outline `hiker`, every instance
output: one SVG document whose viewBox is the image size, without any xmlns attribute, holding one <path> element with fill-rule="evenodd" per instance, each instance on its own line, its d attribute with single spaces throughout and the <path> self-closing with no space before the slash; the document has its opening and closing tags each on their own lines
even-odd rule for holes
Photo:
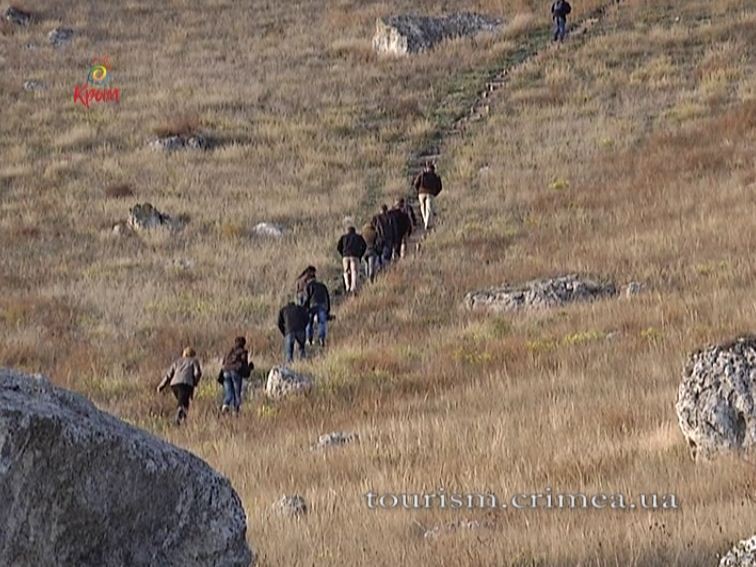
<svg viewBox="0 0 756 567">
<path fill-rule="evenodd" d="M 393 246 L 393 257 L 398 258 L 405 256 L 407 242 L 412 232 L 413 225 L 411 216 L 406 211 L 406 201 L 402 198 L 395 202 L 394 207 L 388 212 L 393 222 L 394 228 L 396 232 L 396 237 Z"/>
<path fill-rule="evenodd" d="M 373 217 L 371 223 L 375 228 L 382 246 L 377 249 L 380 267 L 387 265 L 390 260 L 393 247 L 393 240 L 394 236 L 388 214 L 388 207 L 385 203 L 378 214 Z"/>
<path fill-rule="evenodd" d="M 364 257 L 366 278 L 372 283 L 374 281 L 375 275 L 380 264 L 380 256 L 382 255 L 383 245 L 382 241 L 378 235 L 378 233 L 372 223 L 366 223 L 362 228 L 362 234 L 367 246 Z"/>
<path fill-rule="evenodd" d="M 293 362 L 294 356 L 294 348 L 295 342 L 299 347 L 299 351 L 302 359 L 306 358 L 305 344 L 306 336 L 306 331 L 309 320 L 308 310 L 303 306 L 290 302 L 280 309 L 277 326 L 284 337 L 284 357 L 287 364 Z"/>
<path fill-rule="evenodd" d="M 341 255 L 343 264 L 345 288 L 347 293 L 356 293 L 359 280 L 359 269 L 360 263 L 367 249 L 367 245 L 363 237 L 356 233 L 355 227 L 350 225 L 347 229 L 347 233 L 341 237 L 337 245 L 337 251 Z"/>
<path fill-rule="evenodd" d="M 313 345 L 314 337 L 314 324 L 316 319 L 318 324 L 318 343 L 320 347 L 325 347 L 325 343 L 327 334 L 328 321 L 330 318 L 330 295 L 326 285 L 314 278 L 308 283 L 307 290 L 307 298 L 305 306 L 308 310 L 308 324 L 306 330 L 306 338 L 310 345 Z"/>
<path fill-rule="evenodd" d="M 429 230 L 433 224 L 434 209 L 433 206 L 434 199 L 439 195 L 442 190 L 442 183 L 440 178 L 435 171 L 435 166 L 432 162 L 427 162 L 424 171 L 419 174 L 414 181 L 413 185 L 417 192 L 425 230 Z"/>
<path fill-rule="evenodd" d="M 553 37 L 553 41 L 563 41 L 566 35 L 567 16 L 571 13 L 571 6 L 567 0 L 556 0 L 552 5 L 551 10 L 553 21 L 554 19 L 555 27 Z"/>
<path fill-rule="evenodd" d="M 224 391 L 224 397 L 221 411 L 225 414 L 232 410 L 238 415 L 242 401 L 242 394 L 243 378 L 249 378 L 254 366 L 249 360 L 245 337 L 241 336 L 235 338 L 234 345 L 223 360 L 221 372 L 219 376 L 219 382 L 222 380 Z"/>
<path fill-rule="evenodd" d="M 307 298 L 307 294 L 306 290 L 309 282 L 316 277 L 316 268 L 310 264 L 297 278 L 295 284 L 296 291 L 295 292 L 295 300 L 298 305 L 304 305 Z"/>
<path fill-rule="evenodd" d="M 178 426 L 187 418 L 190 402 L 193 396 L 194 390 L 197 386 L 202 375 L 202 371 L 199 362 L 196 358 L 196 352 L 190 347 L 186 347 L 183 351 L 182 356 L 173 362 L 171 366 L 158 386 L 156 391 L 161 392 L 169 385 L 177 401 L 178 405 L 175 421 Z"/>
</svg>

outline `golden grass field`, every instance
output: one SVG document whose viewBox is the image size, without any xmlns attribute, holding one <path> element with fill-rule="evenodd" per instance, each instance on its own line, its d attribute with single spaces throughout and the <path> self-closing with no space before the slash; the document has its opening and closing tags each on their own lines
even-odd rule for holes
<svg viewBox="0 0 756 567">
<path fill-rule="evenodd" d="M 249 537 L 262 565 L 479 565 L 712 566 L 734 541 L 753 535 L 756 524 L 756 476 L 752 467 L 729 459 L 695 465 L 676 424 L 674 402 L 685 357 L 695 348 L 754 330 L 756 265 L 750 255 L 756 234 L 756 9 L 750 0 L 627 0 L 608 10 L 589 32 L 515 70 L 491 100 L 487 118 L 446 139 L 439 169 L 446 187 L 438 202 L 442 222 L 420 250 L 338 309 L 327 354 L 296 365 L 318 378 L 317 392 L 307 398 L 270 405 L 258 393 L 236 420 L 218 416 L 217 361 L 238 333 L 248 335 L 259 378 L 282 357 L 275 319 L 299 272 L 311 262 L 332 282 L 340 271 L 334 248 L 346 215 L 363 223 L 381 204 L 409 191 L 407 160 L 467 110 L 489 75 L 548 45 L 548 2 L 491 0 L 448 3 L 425 0 L 267 2 L 263 0 L 72 2 L 25 1 L 37 20 L 28 28 L 0 26 L 0 364 L 44 373 L 59 385 L 81 392 L 103 408 L 197 454 L 230 478 L 249 514 Z M 681 509 L 673 511 L 368 511 L 365 492 L 543 492 L 547 487 L 571 493 L 675 493 Z M 644 295 L 522 316 L 475 315 L 459 308 L 466 291 L 575 270 L 649 285 Z M 378 59 L 369 48 L 375 17 L 412 10 L 435 13 L 467 8 L 502 16 L 514 25 L 501 36 L 449 42 L 429 53 L 406 59 Z M 172 427 L 173 401 L 153 392 L 164 371 L 186 343 L 195 346 L 207 372 L 185 428 Z M 116 238 L 109 231 L 138 200 L 191 220 L 183 231 Z M 92 57 L 108 55 L 122 102 L 85 108 L 72 102 L 74 85 L 83 83 Z M 218 143 L 211 151 L 161 154 L 146 147 L 152 133 L 188 119 Z M 269 506 L 284 493 L 304 495 L 311 513 L 299 521 L 276 517 Z M 320 434 L 335 430 L 357 431 L 362 442 L 325 453 L 308 450 Z M 485 527 L 423 539 L 423 529 L 463 519 L 479 519 Z M 254 238 L 249 231 L 259 221 L 281 222 L 292 230 L 281 242 Z M 59 50 L 47 46 L 46 33 L 60 23 L 78 31 L 72 44 Z M 582 19 L 604 2 L 574 0 L 574 19 Z M 27 78 L 45 82 L 44 92 L 23 92 Z M 175 266 L 185 259 L 195 264 L 189 271 Z"/>
</svg>

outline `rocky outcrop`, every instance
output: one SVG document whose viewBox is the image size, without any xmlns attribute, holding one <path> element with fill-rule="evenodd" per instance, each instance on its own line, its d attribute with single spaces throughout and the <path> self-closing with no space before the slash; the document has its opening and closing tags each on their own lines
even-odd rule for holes
<svg viewBox="0 0 756 567">
<path fill-rule="evenodd" d="M 31 22 L 32 18 L 31 14 L 16 7 L 10 6 L 5 11 L 3 15 L 5 20 L 13 24 L 21 26 L 28 26 Z"/>
<path fill-rule="evenodd" d="M 302 496 L 296 495 L 289 496 L 285 495 L 282 498 L 273 504 L 273 509 L 278 513 L 285 516 L 296 517 L 304 516 L 309 511 L 305 500 Z"/>
<path fill-rule="evenodd" d="M 48 33 L 48 39 L 51 44 L 55 47 L 60 47 L 69 43 L 73 40 L 74 34 L 74 30 L 69 28 L 59 27 L 52 30 Z"/>
<path fill-rule="evenodd" d="M 695 459 L 708 459 L 722 452 L 735 453 L 747 458 L 753 458 L 756 447 L 756 337 L 740 337 L 731 343 L 707 347 L 692 354 L 684 369 L 676 403 L 676 408 L 679 424 Z"/>
<path fill-rule="evenodd" d="M 719 567 L 756 567 L 756 535 L 748 539 L 740 542 L 726 555 L 720 560 Z"/>
<path fill-rule="evenodd" d="M 266 383 L 265 392 L 268 398 L 275 400 L 281 399 L 296 394 L 305 394 L 311 391 L 313 385 L 312 381 L 309 377 L 295 372 L 285 367 L 273 367 L 270 371 Z"/>
<path fill-rule="evenodd" d="M 153 150 L 169 152 L 184 149 L 198 149 L 202 150 L 207 149 L 209 145 L 206 137 L 201 134 L 194 134 L 190 135 L 174 135 L 158 137 L 150 141 L 149 145 Z"/>
<path fill-rule="evenodd" d="M 168 215 L 163 213 L 158 210 L 150 203 L 137 204 L 129 210 L 129 216 L 127 222 L 128 228 L 135 231 L 141 231 L 159 228 L 165 228 L 171 230 L 175 230 L 181 228 L 185 222 L 181 219 L 174 219 Z"/>
<path fill-rule="evenodd" d="M 518 286 L 512 286 L 506 285 L 486 290 L 468 293 L 464 300 L 465 306 L 471 310 L 480 310 L 496 312 L 505 312 L 526 309 L 538 309 L 558 307 L 570 303 L 592 301 L 617 295 L 615 284 L 599 281 L 575 274 L 557 277 L 530 281 Z"/>
<path fill-rule="evenodd" d="M 374 50 L 381 54 L 402 55 L 412 54 L 430 49 L 444 40 L 458 37 L 471 36 L 483 31 L 496 31 L 502 26 L 502 20 L 474 13 L 456 13 L 442 17 L 433 17 L 413 15 L 401 15 L 378 19 L 376 23 L 376 30 L 372 41 Z"/>
<path fill-rule="evenodd" d="M 336 447 L 340 447 L 349 444 L 358 440 L 359 438 L 358 434 L 354 433 L 338 432 L 332 432 L 320 436 L 317 443 L 311 448 L 314 450 L 318 450 Z"/>
<path fill-rule="evenodd" d="M 251 233 L 256 236 L 276 239 L 281 238 L 285 235 L 286 230 L 283 226 L 276 224 L 266 222 L 262 222 L 257 224 L 252 228 Z"/>
<path fill-rule="evenodd" d="M 239 498 L 229 483 L 198 458 L 96 409 L 84 398 L 51 385 L 46 379 L 0 369 L 0 548 L 0 565 L 29 565 L 93 567 L 139 566 L 224 567 L 248 567 L 255 559 L 246 542 L 246 517 Z"/>
</svg>

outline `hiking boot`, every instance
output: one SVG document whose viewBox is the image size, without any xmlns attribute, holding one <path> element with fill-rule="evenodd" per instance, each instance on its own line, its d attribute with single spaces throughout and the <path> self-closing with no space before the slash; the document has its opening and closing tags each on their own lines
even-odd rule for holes
<svg viewBox="0 0 756 567">
<path fill-rule="evenodd" d="M 230 408 L 228 405 L 224 404 L 221 409 L 221 413 L 224 414 L 225 414 L 229 413 L 230 409 Z"/>
<path fill-rule="evenodd" d="M 182 424 L 181 423 L 186 419 L 186 413 L 184 409 L 183 408 L 179 408 L 176 415 L 175 419 L 175 423 L 177 426 Z"/>
<path fill-rule="evenodd" d="M 321 348 L 325 348 L 325 339 L 323 338 L 319 338 L 318 341 L 318 343 Z"/>
</svg>

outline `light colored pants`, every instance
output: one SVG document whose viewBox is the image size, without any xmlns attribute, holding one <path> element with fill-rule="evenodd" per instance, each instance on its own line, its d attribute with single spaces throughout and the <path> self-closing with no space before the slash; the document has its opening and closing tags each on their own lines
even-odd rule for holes
<svg viewBox="0 0 756 567">
<path fill-rule="evenodd" d="M 355 292 L 357 289 L 359 278 L 359 259 L 356 257 L 343 257 L 343 274 L 345 286 L 347 292 Z"/>
<path fill-rule="evenodd" d="M 421 194 L 418 195 L 421 213 L 423 220 L 425 229 L 427 230 L 431 227 L 433 223 L 434 209 L 433 204 L 434 196 L 429 194 Z"/>
</svg>

